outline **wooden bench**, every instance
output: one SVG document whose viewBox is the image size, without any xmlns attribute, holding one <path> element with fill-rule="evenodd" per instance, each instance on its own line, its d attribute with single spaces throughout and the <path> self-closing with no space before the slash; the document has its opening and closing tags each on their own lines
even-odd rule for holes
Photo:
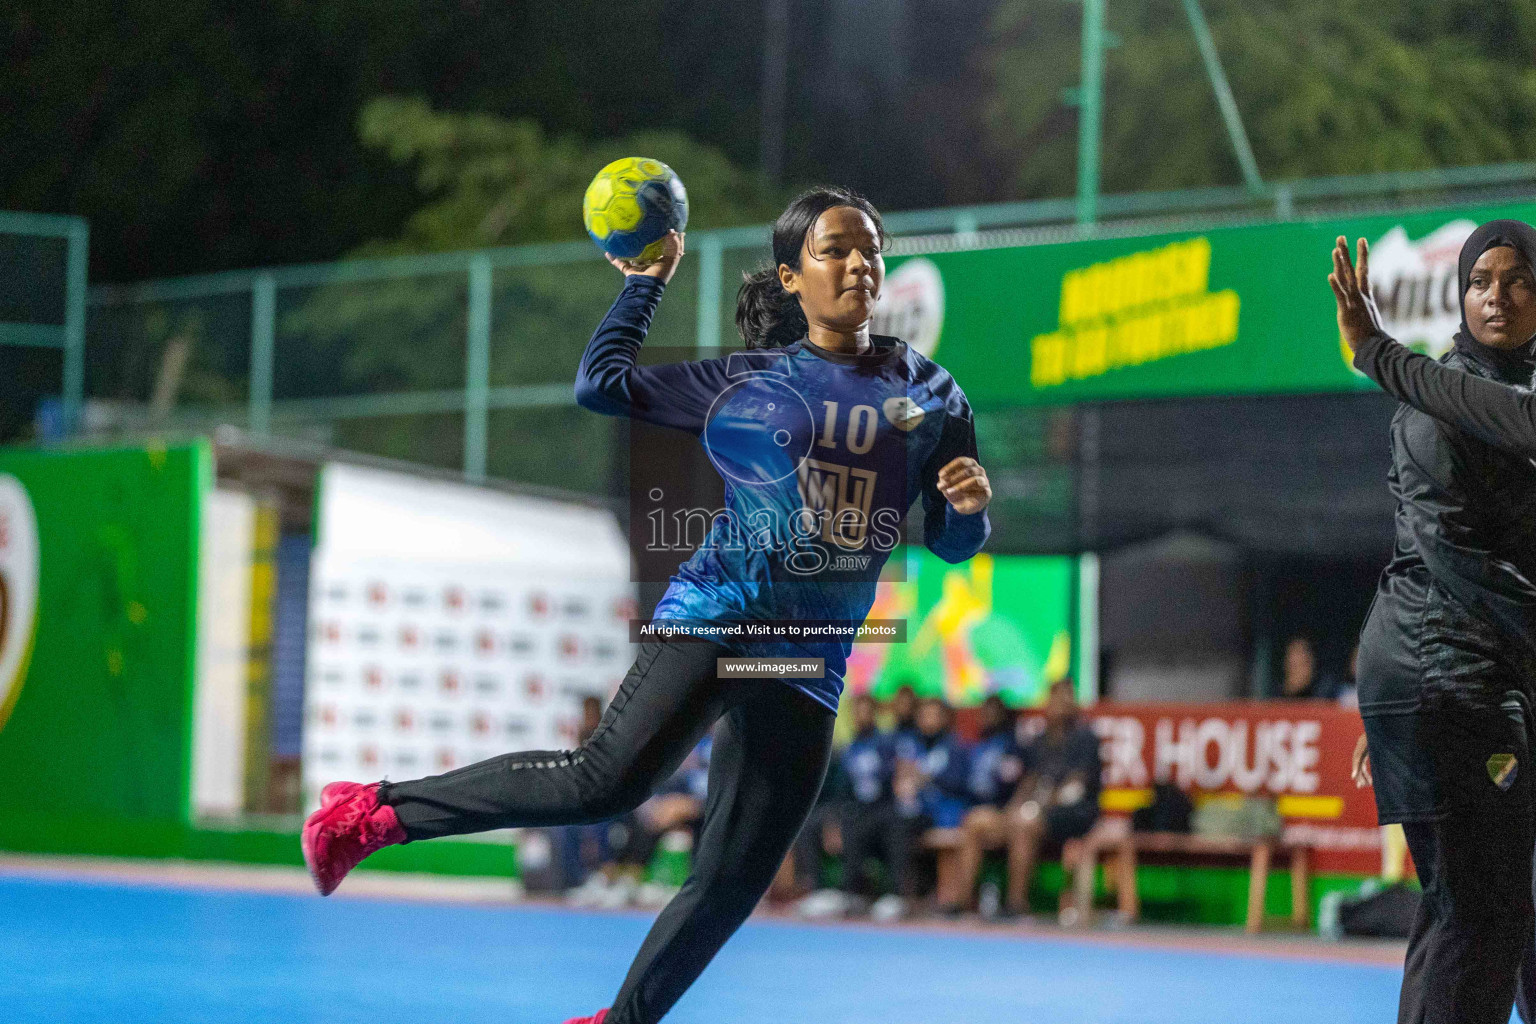
<svg viewBox="0 0 1536 1024">
<path fill-rule="evenodd" d="M 1095 869 L 1101 857 L 1106 857 L 1107 882 L 1117 894 L 1120 913 L 1126 922 L 1138 920 L 1140 908 L 1135 869 L 1140 855 L 1195 857 L 1247 858 L 1249 862 L 1249 885 L 1245 929 L 1250 934 L 1258 932 L 1262 926 L 1270 865 L 1278 858 L 1289 861 L 1292 895 L 1291 924 L 1305 929 L 1309 922 L 1310 861 L 1308 847 L 1285 844 L 1279 838 L 1251 839 L 1203 836 L 1189 833 L 1148 833 L 1132 831 L 1124 819 L 1104 819 L 1084 838 L 1070 841 L 1063 851 L 1063 865 L 1073 873 L 1072 900 L 1078 924 L 1087 924 L 1091 916 Z"/>
<path fill-rule="evenodd" d="M 949 893 L 958 888 L 958 877 L 959 859 L 955 855 L 964 842 L 963 829 L 957 828 L 930 828 L 923 833 L 920 840 L 920 848 L 936 853 L 936 890 L 941 900 Z"/>
</svg>

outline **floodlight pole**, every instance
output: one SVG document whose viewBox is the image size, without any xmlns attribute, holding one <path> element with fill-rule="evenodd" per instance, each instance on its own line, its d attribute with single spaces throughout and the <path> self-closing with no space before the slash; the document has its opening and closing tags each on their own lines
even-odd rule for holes
<svg viewBox="0 0 1536 1024">
<path fill-rule="evenodd" d="M 1215 95 L 1231 145 L 1242 172 L 1246 186 L 1252 191 L 1261 192 L 1264 186 L 1234 98 L 1224 72 L 1209 28 L 1198 0 L 1183 0 L 1183 5 Z"/>
<path fill-rule="evenodd" d="M 1077 171 L 1077 223 L 1092 224 L 1096 221 L 1099 185 L 1105 33 L 1104 29 L 1106 0 L 1083 0 L 1081 83 L 1076 96 L 1079 109 L 1078 164 Z"/>
</svg>

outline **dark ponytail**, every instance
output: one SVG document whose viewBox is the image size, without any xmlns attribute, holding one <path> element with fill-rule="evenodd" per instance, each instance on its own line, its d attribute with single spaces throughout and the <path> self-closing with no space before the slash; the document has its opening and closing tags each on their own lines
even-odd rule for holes
<svg viewBox="0 0 1536 1024">
<path fill-rule="evenodd" d="M 795 198 L 775 222 L 772 238 L 773 264 L 754 273 L 744 274 L 737 301 L 736 322 L 738 332 L 748 349 L 778 348 L 791 344 L 807 334 L 808 324 L 798 299 L 784 290 L 777 268 L 784 264 L 798 272 L 806 237 L 824 212 L 835 207 L 851 207 L 865 213 L 874 223 L 883 249 L 887 241 L 880 214 L 866 198 L 850 190 L 833 186 L 821 186 L 806 191 Z"/>
<path fill-rule="evenodd" d="M 781 283 L 776 265 L 750 273 L 744 273 L 737 300 L 736 320 L 737 330 L 748 349 L 777 348 L 790 344 L 804 336 L 808 330 L 808 323 L 797 298 L 786 291 Z"/>
</svg>

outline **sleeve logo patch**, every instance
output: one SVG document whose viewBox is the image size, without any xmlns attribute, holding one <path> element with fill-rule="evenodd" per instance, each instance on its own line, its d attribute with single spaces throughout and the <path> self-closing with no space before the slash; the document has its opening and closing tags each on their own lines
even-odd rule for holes
<svg viewBox="0 0 1536 1024">
<path fill-rule="evenodd" d="M 1486 770 L 1491 781 L 1501 790 L 1507 791 L 1512 785 L 1517 777 L 1518 767 L 1517 759 L 1513 754 L 1505 753 L 1496 753 L 1490 756 L 1486 764 Z"/>
</svg>

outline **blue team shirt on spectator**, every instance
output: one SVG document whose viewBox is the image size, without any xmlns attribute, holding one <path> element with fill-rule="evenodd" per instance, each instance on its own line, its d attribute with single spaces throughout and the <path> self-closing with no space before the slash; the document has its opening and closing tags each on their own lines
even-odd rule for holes
<svg viewBox="0 0 1536 1024">
<path fill-rule="evenodd" d="M 969 756 L 965 746 L 954 734 L 943 734 L 929 746 L 925 741 L 917 762 L 928 779 L 918 795 L 921 810 L 932 822 L 935 828 L 957 828 L 971 804 L 967 788 L 969 776 Z"/>
<path fill-rule="evenodd" d="M 925 749 L 922 736 L 915 726 L 904 726 L 894 730 L 891 735 L 896 757 L 903 760 L 916 761 L 920 759 Z"/>
<path fill-rule="evenodd" d="M 725 482 L 724 515 L 715 517 L 704 543 L 678 568 L 653 618 L 682 623 L 732 624 L 766 620 L 862 623 L 873 601 L 877 578 L 899 536 L 898 527 L 915 500 L 923 498 L 925 546 L 949 562 L 963 561 L 980 550 L 991 530 L 986 513 L 959 515 L 937 489 L 937 471 L 958 456 L 977 456 L 972 412 L 960 387 L 946 371 L 895 338 L 874 337 L 874 351 L 863 355 L 832 354 L 802 340 L 781 349 L 751 350 L 717 358 L 639 367 L 637 356 L 664 287 L 657 278 L 633 274 L 584 351 L 575 387 L 577 400 L 586 409 L 688 431 L 699 438 Z M 852 639 L 796 642 L 727 639 L 725 645 L 741 656 L 824 657 L 825 678 L 785 680 L 834 710 L 840 695 Z M 816 527 L 805 530 L 807 509 Z"/>
<path fill-rule="evenodd" d="M 978 804 L 1000 806 L 1007 802 L 1022 773 L 1022 762 L 1019 748 L 1010 730 L 1003 729 L 983 738 L 971 748 L 968 778 L 968 787 L 971 798 Z"/>
<path fill-rule="evenodd" d="M 841 754 L 841 760 L 850 790 L 855 800 L 863 804 L 874 804 L 890 797 L 896 758 L 895 738 L 874 728 L 854 737 Z"/>
</svg>

